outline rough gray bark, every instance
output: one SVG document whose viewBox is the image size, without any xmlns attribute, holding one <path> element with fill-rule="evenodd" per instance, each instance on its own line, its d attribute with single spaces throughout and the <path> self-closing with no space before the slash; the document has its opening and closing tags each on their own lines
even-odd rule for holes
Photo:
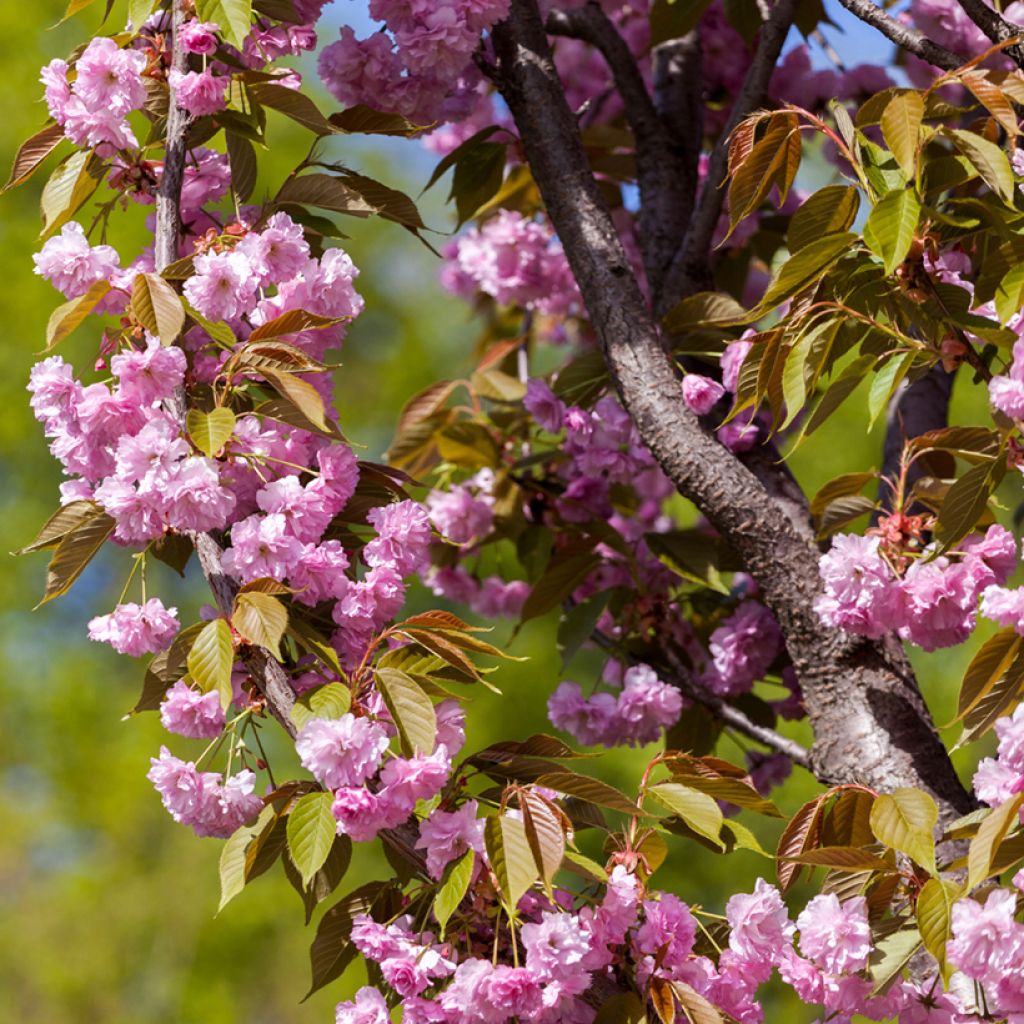
<svg viewBox="0 0 1024 1024">
<path fill-rule="evenodd" d="M 965 62 L 964 58 L 932 41 L 918 31 L 903 24 L 888 14 L 872 0 L 838 0 L 842 5 L 861 20 L 875 28 L 899 47 L 944 70 L 953 70 L 959 67 Z"/>
<path fill-rule="evenodd" d="M 1024 31 L 1021 26 L 1009 22 L 998 12 L 982 0 L 959 0 L 959 5 L 979 29 L 995 44 L 1002 43 L 1009 39 L 1020 36 Z M 1019 43 L 1005 47 L 1005 52 L 1019 67 L 1024 67 L 1024 48 Z"/>
<path fill-rule="evenodd" d="M 187 150 L 186 138 L 190 117 L 175 101 L 172 90 L 167 120 L 164 167 L 156 204 L 155 263 L 158 272 L 177 259 L 181 232 L 180 197 Z M 296 736 L 296 728 L 289 715 L 295 696 L 287 673 L 266 649 L 246 646 L 242 652 L 243 660 L 271 712 L 290 736 Z M 221 613 L 230 618 L 239 583 L 223 573 L 221 566 L 222 549 L 216 538 L 208 533 L 190 533 L 203 572 Z M 187 70 L 187 53 L 175 45 L 178 29 L 187 19 L 183 0 L 175 0 L 172 9 L 172 30 L 168 43 L 172 57 L 171 65 L 179 70 Z M 172 414 L 184 424 L 186 409 L 184 389 L 174 397 Z"/>
<path fill-rule="evenodd" d="M 682 401 L 679 381 L 635 279 L 589 167 L 572 113 L 568 109 L 534 0 L 513 0 L 510 16 L 492 33 L 498 59 L 497 83 L 516 122 L 532 172 L 574 272 L 618 392 L 644 440 L 680 493 L 695 503 L 739 554 L 779 621 L 802 685 L 815 738 L 811 764 L 823 782 L 860 782 L 882 790 L 914 785 L 933 794 L 947 819 L 972 808 L 972 801 L 957 777 L 899 646 L 853 638 L 822 626 L 811 607 L 818 588 L 818 550 L 798 531 L 756 477 L 704 430 Z"/>
</svg>

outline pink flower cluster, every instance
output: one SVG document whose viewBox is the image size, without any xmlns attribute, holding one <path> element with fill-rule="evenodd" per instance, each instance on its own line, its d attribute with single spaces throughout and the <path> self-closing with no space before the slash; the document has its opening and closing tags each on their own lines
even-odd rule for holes
<svg viewBox="0 0 1024 1024">
<path fill-rule="evenodd" d="M 45 87 L 45 96 L 50 115 L 64 130 L 66 136 L 77 145 L 94 148 L 104 156 L 116 150 L 136 149 L 138 142 L 126 118 L 145 104 L 147 95 L 142 77 L 147 65 L 147 57 L 140 51 L 120 48 L 115 40 L 107 37 L 97 37 L 92 39 L 75 62 L 73 82 L 68 76 L 71 69 L 65 60 L 53 60 L 42 71 L 41 80 Z"/>
<path fill-rule="evenodd" d="M 339 834 L 349 835 L 356 842 L 369 842 L 383 829 L 393 828 L 408 819 L 418 801 L 430 799 L 438 794 L 448 780 L 452 761 L 464 742 L 463 713 L 456 701 L 448 700 L 437 707 L 438 728 L 435 749 L 429 752 L 417 751 L 412 757 L 385 756 L 395 731 L 388 721 L 346 713 L 337 719 L 313 719 L 304 726 L 296 739 L 296 748 L 301 762 L 334 797 L 333 808 Z"/>
<path fill-rule="evenodd" d="M 91 640 L 109 643 L 118 653 L 134 656 L 157 653 L 168 648 L 180 628 L 175 608 L 166 609 L 159 598 L 151 598 L 142 605 L 132 603 L 120 604 L 112 613 L 94 618 L 89 622 L 88 633 Z"/>
<path fill-rule="evenodd" d="M 194 763 L 187 763 L 170 754 L 166 747 L 161 747 L 160 757 L 151 759 L 152 766 L 147 776 L 159 793 L 164 806 L 177 822 L 190 826 L 198 837 L 227 838 L 240 827 L 254 819 L 263 808 L 263 799 L 254 793 L 255 774 L 245 769 L 225 780 L 220 773 L 198 771 Z"/>
<path fill-rule="evenodd" d="M 342 27 L 340 39 L 322 49 L 319 59 L 319 73 L 329 91 L 346 106 L 364 103 L 378 109 L 399 112 L 417 124 L 428 125 L 437 120 L 457 120 L 467 113 L 466 94 L 474 94 L 480 76 L 471 60 L 482 34 L 508 13 L 508 0 L 371 0 L 370 15 L 385 24 L 387 31 L 376 33 L 360 41 L 349 26 Z"/>
<path fill-rule="evenodd" d="M 480 291 L 502 304 L 509 304 L 551 315 L 569 315 L 581 308 L 579 292 L 562 248 L 547 224 L 526 217 L 515 211 L 501 209 L 497 214 L 460 237 L 452 250 L 446 251 L 451 263 L 442 276 L 442 283 L 457 294 L 468 297 Z"/>
<path fill-rule="evenodd" d="M 968 537 L 951 556 L 933 557 L 927 549 L 900 578 L 880 551 L 881 538 L 839 534 L 819 564 L 825 592 L 814 602 L 817 613 L 825 624 L 870 637 L 878 637 L 894 630 L 900 637 L 929 651 L 963 642 L 976 626 L 978 599 L 987 588 L 1004 584 L 1016 565 L 1017 548 L 1013 536 L 1001 526 L 991 525 L 985 535 Z"/>
<path fill-rule="evenodd" d="M 1014 343 L 1011 365 L 1006 375 L 994 375 L 988 383 L 989 397 L 992 407 L 1012 419 L 1024 419 L 1024 339 Z"/>
<path fill-rule="evenodd" d="M 551 723 L 585 745 L 599 744 L 607 746 L 644 744 L 654 742 L 678 720 L 684 702 L 678 689 L 660 680 L 648 665 L 634 665 L 622 673 L 621 690 L 616 694 L 600 691 L 585 699 L 578 683 L 563 681 L 548 700 L 548 712 Z"/>
<path fill-rule="evenodd" d="M 64 225 L 59 235 L 52 236 L 33 257 L 36 273 L 48 281 L 69 300 L 83 296 L 96 282 L 105 281 L 123 289 L 129 286 L 134 273 L 121 271 L 119 255 L 113 247 L 103 244 L 96 246 L 90 244 L 80 224 L 72 221 Z M 126 297 L 124 293 L 118 302 L 115 296 L 106 297 L 99 311 L 114 312 L 124 308 Z"/>
<path fill-rule="evenodd" d="M 973 781 L 974 790 L 980 800 L 992 807 L 998 806 L 1024 790 L 1024 704 L 1017 706 L 1012 715 L 999 718 L 994 726 L 998 740 L 997 757 L 986 757 L 978 765 Z"/>
</svg>

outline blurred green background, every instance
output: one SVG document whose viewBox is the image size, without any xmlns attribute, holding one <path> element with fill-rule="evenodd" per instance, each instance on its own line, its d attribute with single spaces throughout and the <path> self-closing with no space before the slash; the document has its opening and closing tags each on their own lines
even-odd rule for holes
<svg viewBox="0 0 1024 1024">
<path fill-rule="evenodd" d="M 141 684 L 142 666 L 86 640 L 86 621 L 113 606 L 128 568 L 125 554 L 108 551 L 65 598 L 31 612 L 41 590 L 46 556 L 11 559 L 6 553 L 26 543 L 57 504 L 58 470 L 29 411 L 24 386 L 58 295 L 32 272 L 31 253 L 38 249 L 38 196 L 45 174 L 0 201 L 0 306 L 5 312 L 4 371 L 0 379 L 0 558 L 2 736 L 0 762 L 0 1023 L 206 1024 L 311 1024 L 331 1020 L 333 1004 L 361 982 L 361 968 L 300 1005 L 308 984 L 308 946 L 316 924 L 303 928 L 300 901 L 278 870 L 263 876 L 218 916 L 218 840 L 199 841 L 169 820 L 145 777 L 149 758 L 167 738 L 154 714 L 122 721 Z M 406 397 L 435 380 L 470 368 L 476 330 L 463 304 L 446 297 L 436 285 L 438 261 L 409 235 L 389 223 L 351 220 L 348 248 L 360 269 L 367 310 L 350 332 L 337 381 L 342 428 L 376 458 L 386 445 L 394 415 Z M 5 162 L 46 117 L 37 80 L 39 65 L 83 42 L 97 26 L 102 4 L 58 28 L 62 2 L 0 6 L 0 62 L 8 76 L 6 108 L 0 123 L 0 151 Z M 471 746 L 547 728 L 543 702 L 560 677 L 553 622 L 540 622 L 523 631 L 512 650 L 530 662 L 502 667 L 498 680 L 507 697 L 482 696 L 471 706 Z M 744 851 L 724 861 L 678 840 L 656 881 L 717 912 L 728 894 L 773 871 L 771 863 Z M 863 435 L 857 397 L 800 452 L 795 464 L 809 491 L 842 471 L 874 465 L 880 437 Z M 415 142 L 335 142 L 332 156 L 416 195 L 434 162 Z M 939 721 L 948 721 L 968 650 L 918 658 L 924 688 Z M 261 182 L 277 183 L 304 151 L 299 132 L 271 113 L 272 154 L 263 157 Z M 595 771 L 626 788 L 634 787 L 648 751 L 619 751 L 594 764 Z M 187 622 L 203 597 L 194 580 L 180 586 L 168 571 L 156 585 L 174 596 Z M 95 359 L 96 333 L 85 328 L 65 343 L 63 354 L 83 370 Z M 364 851 L 354 864 L 347 885 L 391 874 L 386 861 Z M 799 773 L 776 796 L 789 813 L 814 791 L 812 780 Z M 768 1020 L 806 1020 L 814 1016 L 775 993 L 769 997 Z M 962 381 L 956 402 L 962 422 L 981 416 L 983 400 Z M 428 224 L 447 229 L 452 217 L 432 192 L 422 204 Z M 174 752 L 194 757 L 200 746 L 174 738 Z M 770 847 L 778 830 L 751 821 Z M 725 740 L 723 756 L 740 758 L 738 747 Z M 500 642 L 512 631 L 506 623 L 495 631 Z M 339 19 L 358 6 L 345 4 L 333 16 Z M 124 238 L 141 238 L 137 224 Z"/>
</svg>

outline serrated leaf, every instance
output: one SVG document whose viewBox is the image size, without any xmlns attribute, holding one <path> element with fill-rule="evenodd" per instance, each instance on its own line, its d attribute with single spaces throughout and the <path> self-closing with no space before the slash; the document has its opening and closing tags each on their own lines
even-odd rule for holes
<svg viewBox="0 0 1024 1024">
<path fill-rule="evenodd" d="M 1018 263 L 1012 267 L 1001 280 L 996 290 L 994 300 L 997 313 L 1002 324 L 1007 324 L 1010 319 L 1020 311 L 1024 300 L 1024 263 Z"/>
<path fill-rule="evenodd" d="M 289 715 L 299 731 L 312 719 L 337 719 L 349 711 L 351 704 L 351 693 L 347 686 L 332 682 L 306 691 L 297 697 Z"/>
<path fill-rule="evenodd" d="M 796 136 L 799 143 L 797 117 L 789 112 L 773 116 L 765 134 L 753 147 L 742 162 L 732 172 L 728 188 L 728 208 L 731 228 L 757 209 L 767 196 L 773 185 L 780 183 L 779 178 L 786 165 L 789 152 L 787 143 L 791 136 Z"/>
<path fill-rule="evenodd" d="M 560 793 L 578 798 L 618 812 L 632 815 L 641 813 L 640 808 L 621 791 L 601 780 L 569 771 L 554 771 L 544 773 L 535 779 L 536 785 L 554 790 Z"/>
<path fill-rule="evenodd" d="M 724 845 L 720 837 L 724 816 L 716 800 L 706 794 L 688 786 L 672 782 L 664 782 L 649 788 L 647 792 L 671 812 L 676 815 L 697 833 L 724 849 Z"/>
<path fill-rule="evenodd" d="M 658 1020 L 663 1024 L 674 1024 L 676 1016 L 676 1006 L 675 997 L 670 983 L 665 979 L 655 975 L 650 981 L 648 987 L 648 997 L 650 1004 L 654 1009 Z"/>
<path fill-rule="evenodd" d="M 519 801 L 528 840 L 541 880 L 549 890 L 554 877 L 563 862 L 566 843 L 562 819 L 545 799 L 533 792 L 523 791 L 519 795 Z"/>
<path fill-rule="evenodd" d="M 924 100 L 918 92 L 906 91 L 893 96 L 883 110 L 880 121 L 883 138 L 907 177 L 912 178 L 915 172 L 917 150 L 921 126 L 924 115 Z"/>
<path fill-rule="evenodd" d="M 189 410 L 186 417 L 186 429 L 193 442 L 208 457 L 216 456 L 233 435 L 237 420 L 234 413 L 228 407 L 220 406 L 207 412 L 194 408 Z"/>
<path fill-rule="evenodd" d="M 1013 204 L 1015 186 L 1013 173 L 1005 152 L 997 145 L 972 132 L 959 129 L 945 129 L 946 133 L 960 151 L 970 162 L 978 172 L 984 182 L 1009 205 Z"/>
<path fill-rule="evenodd" d="M 8 180 L 0 192 L 5 192 L 20 185 L 30 178 L 41 165 L 45 159 L 65 137 L 63 127 L 54 123 L 42 129 L 23 143 L 16 153 Z"/>
<path fill-rule="evenodd" d="M 322 398 L 313 386 L 292 373 L 261 367 L 258 371 L 274 388 L 282 397 L 292 404 L 299 413 L 320 432 L 330 432 L 336 430 L 327 418 Z"/>
<path fill-rule="evenodd" d="M 780 889 L 784 892 L 788 890 L 800 874 L 800 866 L 788 858 L 798 855 L 817 846 L 820 835 L 823 806 L 825 798 L 822 796 L 806 803 L 797 811 L 786 826 L 780 838 L 777 850 L 777 871 Z"/>
<path fill-rule="evenodd" d="M 83 150 L 74 153 L 54 170 L 43 189 L 40 199 L 40 207 L 43 224 L 42 236 L 47 237 L 66 223 L 98 188 L 102 175 L 103 164 L 91 151 Z"/>
<path fill-rule="evenodd" d="M 850 496 L 859 493 L 867 483 L 877 478 L 877 473 L 872 471 L 843 474 L 834 478 L 822 486 L 816 493 L 810 503 L 809 510 L 813 516 L 818 517 L 829 504 L 837 498 Z"/>
<path fill-rule="evenodd" d="M 252 142 L 234 132 L 225 131 L 225 141 L 230 171 L 231 189 L 238 202 L 243 203 L 249 199 L 256 185 L 258 170 L 256 154 Z"/>
<path fill-rule="evenodd" d="M 473 849 L 468 849 L 459 857 L 447 865 L 433 903 L 433 913 L 440 926 L 440 936 L 443 941 L 448 922 L 468 891 L 475 865 L 476 855 Z"/>
<path fill-rule="evenodd" d="M 332 811 L 333 795 L 328 792 L 307 794 L 299 799 L 291 808 L 287 817 L 286 835 L 289 854 L 300 874 L 303 885 L 308 886 L 313 877 L 325 862 L 333 844 L 337 829 L 337 822 Z"/>
<path fill-rule="evenodd" d="M 921 211 L 921 204 L 911 189 L 888 192 L 874 206 L 865 223 L 863 235 L 865 243 L 883 262 L 886 273 L 891 275 L 906 258 L 918 227 Z"/>
<path fill-rule="evenodd" d="M 427 755 L 433 752 L 436 739 L 436 714 L 433 703 L 420 686 L 406 673 L 396 669 L 379 668 L 375 671 L 378 687 L 399 732 L 404 752 L 409 757 L 418 751 Z"/>
<path fill-rule="evenodd" d="M 77 328 L 104 298 L 111 289 L 109 282 L 102 280 L 94 282 L 84 294 L 57 307 L 50 316 L 46 331 L 46 352 L 50 352 Z"/>
<path fill-rule="evenodd" d="M 129 311 L 150 333 L 158 337 L 163 345 L 169 345 L 178 337 L 184 325 L 185 311 L 180 298 L 171 286 L 159 275 L 147 273 L 138 274 L 133 283 Z"/>
<path fill-rule="evenodd" d="M 860 203 L 859 193 L 853 186 L 829 185 L 811 194 L 792 216 L 787 233 L 788 248 L 792 254 L 825 235 L 847 231 L 854 222 Z"/>
<path fill-rule="evenodd" d="M 878 418 L 887 407 L 915 360 L 914 351 L 901 354 L 895 354 L 872 376 L 868 394 L 868 402 L 869 430 L 873 427 Z"/>
<path fill-rule="evenodd" d="M 217 23 L 224 40 L 240 50 L 250 30 L 252 18 L 252 0 L 196 0 L 196 10 L 200 21 Z"/>
<path fill-rule="evenodd" d="M 226 620 L 218 618 L 207 623 L 196 636 L 186 661 L 189 674 L 204 692 L 216 691 L 220 696 L 221 705 L 226 710 L 231 704 L 232 692 L 231 674 L 234 658 L 231 630 Z"/>
<path fill-rule="evenodd" d="M 968 870 L 967 889 L 971 890 L 991 876 L 993 865 L 1000 847 L 1008 832 L 1019 821 L 1019 812 L 1024 802 L 1024 793 L 1018 793 L 994 809 L 982 822 L 968 849 Z"/>
<path fill-rule="evenodd" d="M 765 311 L 775 307 L 811 285 L 837 260 L 849 251 L 857 236 L 847 231 L 825 236 L 805 246 L 787 260 L 779 269 L 768 288 L 758 308 Z"/>
<path fill-rule="evenodd" d="M 13 552 L 14 555 L 23 555 L 55 546 L 66 536 L 82 525 L 103 514 L 103 509 L 93 500 L 78 500 L 59 507 L 45 523 L 31 543 Z"/>
<path fill-rule="evenodd" d="M 402 115 L 395 113 L 382 112 L 363 104 L 359 104 L 330 115 L 328 120 L 336 130 L 346 133 L 376 134 L 394 136 L 409 136 L 423 130 L 424 126 L 414 125 Z"/>
<path fill-rule="evenodd" d="M 872 994 L 878 994 L 885 991 L 902 972 L 921 945 L 921 938 L 916 927 L 901 929 L 877 939 L 869 959 L 869 968 L 873 984 Z"/>
<path fill-rule="evenodd" d="M 284 605 L 271 594 L 249 591 L 237 593 L 232 614 L 232 626 L 247 643 L 267 649 L 276 660 L 281 661 L 280 644 L 288 625 L 288 613 Z"/>
<path fill-rule="evenodd" d="M 356 947 L 348 941 L 354 918 L 360 914 L 369 913 L 386 892 L 386 884 L 379 882 L 370 882 L 351 892 L 329 908 L 320 921 L 310 951 L 312 978 L 311 987 L 305 998 L 340 976 L 357 954 Z"/>
<path fill-rule="evenodd" d="M 37 607 L 67 592 L 114 530 L 115 520 L 97 507 L 95 515 L 83 519 L 64 535 L 57 544 L 48 567 L 44 595 Z"/>
<path fill-rule="evenodd" d="M 987 509 L 989 499 L 1005 475 L 1006 464 L 1004 459 L 998 458 L 990 462 L 972 466 L 952 485 L 942 502 L 934 533 L 941 546 L 940 551 L 945 551 L 957 543 L 972 530 Z"/>
<path fill-rule="evenodd" d="M 958 698 L 958 712 L 955 721 L 961 719 L 985 697 L 1005 674 L 1017 657 L 1024 640 L 1011 627 L 999 631 L 991 637 L 979 648 L 966 671 Z"/>
<path fill-rule="evenodd" d="M 812 849 L 785 859 L 802 865 L 826 867 L 832 870 L 849 872 L 880 871 L 893 870 L 892 866 L 875 854 L 862 848 L 842 846 L 830 846 Z"/>
<path fill-rule="evenodd" d="M 218 915 L 229 902 L 243 890 L 246 883 L 245 865 L 247 848 L 251 840 L 263 831 L 275 813 L 274 807 L 269 804 L 264 807 L 256 821 L 251 825 L 241 827 L 230 836 L 222 849 L 219 861 L 220 889 L 220 901 L 217 911 Z"/>
<path fill-rule="evenodd" d="M 909 788 L 900 788 L 889 794 L 883 794 L 877 797 L 872 806 L 870 818 L 871 829 L 876 838 L 885 845 L 905 854 L 931 874 L 937 874 L 933 831 L 938 821 L 938 811 L 934 801 L 929 795 L 920 790 Z"/>
<path fill-rule="evenodd" d="M 251 81 L 246 84 L 250 95 L 262 105 L 278 111 L 319 136 L 329 135 L 335 133 L 335 128 L 322 113 L 314 102 L 305 93 L 271 81 Z"/>
<path fill-rule="evenodd" d="M 498 879 L 500 889 L 506 909 L 511 912 L 515 910 L 519 900 L 530 888 L 538 878 L 538 870 L 526 834 L 524 822 L 506 815 L 487 818 L 484 825 L 484 841 L 491 867 Z"/>
<path fill-rule="evenodd" d="M 951 971 L 946 958 L 946 945 L 951 936 L 951 913 L 953 904 L 961 894 L 961 888 L 952 882 L 938 878 L 932 878 L 927 881 L 919 893 L 916 906 L 916 916 L 919 930 L 924 946 L 938 962 L 944 980 L 947 984 Z"/>
<path fill-rule="evenodd" d="M 292 309 L 253 329 L 247 340 L 247 345 L 273 338 L 277 338 L 304 331 L 329 327 L 345 321 L 349 317 L 328 317 L 312 313 L 302 309 Z"/>
<path fill-rule="evenodd" d="M 670 984 L 679 1005 L 690 1024 L 722 1024 L 723 1018 L 719 1011 L 702 995 L 686 982 L 673 980 Z"/>
<path fill-rule="evenodd" d="M 548 564 L 539 580 L 534 584 L 524 603 L 520 621 L 525 622 L 544 614 L 561 604 L 601 563 L 601 558 L 590 550 L 556 554 Z"/>
</svg>

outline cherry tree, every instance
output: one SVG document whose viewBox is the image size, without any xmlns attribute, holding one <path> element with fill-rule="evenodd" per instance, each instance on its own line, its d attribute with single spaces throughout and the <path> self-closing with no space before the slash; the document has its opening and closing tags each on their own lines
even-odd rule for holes
<svg viewBox="0 0 1024 1024">
<path fill-rule="evenodd" d="M 41 72 L 50 120 L 17 152 L 8 190 L 49 164 L 36 270 L 62 294 L 29 385 L 32 407 L 66 476 L 58 509 L 25 551 L 51 551 L 43 603 L 63 595 L 105 544 L 122 550 L 127 580 L 118 606 L 89 622 L 89 638 L 148 661 L 136 712 L 157 712 L 169 734 L 148 775 L 172 819 L 222 843 L 222 906 L 269 869 L 283 870 L 311 915 L 326 900 L 311 948 L 313 990 L 332 983 L 359 957 L 371 983 L 337 1007 L 337 1024 L 674 1021 L 760 1021 L 759 988 L 775 974 L 824 1020 L 1024 1021 L 1024 870 L 1024 590 L 1011 587 L 1018 541 L 993 515 L 1024 464 L 1024 162 L 1017 107 L 1024 104 L 1024 3 L 915 0 L 898 16 L 871 0 L 840 2 L 898 48 L 892 64 L 812 64 L 808 39 L 827 46 L 828 21 L 819 0 L 589 0 L 370 0 L 381 29 L 362 39 L 348 25 L 318 50 L 319 77 L 342 108 L 326 114 L 286 58 L 315 50 L 324 0 L 133 0 L 106 8 L 126 29 L 94 38 Z M 449 173 L 458 234 L 440 246 L 440 285 L 471 303 L 483 333 L 478 364 L 409 398 L 382 463 L 359 458 L 337 424 L 346 386 L 329 362 L 363 305 L 338 218 L 380 217 L 435 245 L 411 197 L 324 156 L 326 139 L 354 134 L 400 136 L 440 158 L 428 188 Z M 587 648 L 604 661 L 597 686 L 551 679 L 547 733 L 465 751 L 465 697 L 479 687 L 501 690 L 501 661 L 519 655 L 488 640 L 489 622 L 557 616 L 565 665 Z M 956 774 L 905 652 L 970 645 L 980 616 L 1001 627 L 975 649 L 958 698 L 959 745 L 998 738 L 968 787 Z M 877 466 L 854 465 L 809 497 L 786 462 L 867 379 L 863 424 L 887 423 Z M 763 854 L 771 875 L 717 907 L 658 888 L 657 868 L 690 845 Z M 289 176 L 257 196 L 258 148 L 274 144 L 268 108 L 311 133 Z M 211 602 L 193 624 L 146 589 L 154 560 L 203 579 Z M 607 783 L 584 747 L 662 744 L 628 793 Z M 95 364 L 83 376 L 52 350 L 88 320 L 103 326 Z M 345 890 L 353 843 L 379 845 L 395 877 Z M 818 795 L 787 818 L 770 797 L 795 764 L 818 780 Z M 950 423 L 952 386 L 982 391 L 990 413 L 981 424 Z M 107 244 L 118 219 L 145 220 L 150 244 L 132 253 Z M 797 174 L 807 151 L 829 165 L 831 182 L 808 194 Z M 766 852 L 744 817 L 779 819 L 778 848 Z M 742 737 L 748 758 L 738 766 L 715 753 L 724 732 Z M 443 608 L 407 611 L 407 587 L 417 578 Z M 294 758 L 268 758 L 264 730 L 282 731 Z M 177 736 L 209 741 L 194 762 L 176 756 Z M 800 876 L 819 890 L 801 906 L 784 900 Z M 806 749 L 783 723 L 807 718 L 815 739 Z"/>
</svg>

